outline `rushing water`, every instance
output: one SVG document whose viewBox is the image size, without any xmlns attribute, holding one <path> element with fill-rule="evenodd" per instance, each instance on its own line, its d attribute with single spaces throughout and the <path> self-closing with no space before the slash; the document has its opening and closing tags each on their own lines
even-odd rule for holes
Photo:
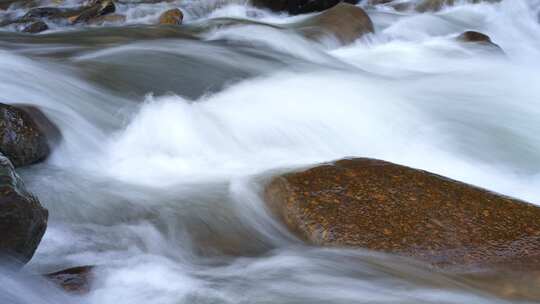
<svg viewBox="0 0 540 304">
<path fill-rule="evenodd" d="M 33 260 L 21 274 L 5 269 L 0 272 L 0 303 L 176 304 L 190 303 L 509 303 L 499 297 L 508 282 L 479 283 L 461 276 L 438 272 L 413 262 L 370 252 L 306 247 L 269 216 L 258 195 L 265 180 L 276 171 L 351 156 L 375 157 L 424 169 L 533 202 L 540 202 L 540 26 L 538 22 L 539 0 L 506 0 L 499 4 L 462 4 L 433 13 L 396 12 L 390 9 L 367 9 L 377 32 L 341 48 L 332 37 L 313 43 L 297 34 L 263 24 L 289 24 L 301 18 L 254 9 L 239 1 L 212 1 L 202 0 L 147 4 L 122 3 L 117 8 L 129 17 L 123 27 L 69 28 L 56 24 L 50 32 L 33 36 L 0 31 L 0 102 L 33 104 L 41 108 L 60 128 L 64 138 L 47 162 L 20 171 L 26 183 L 51 212 L 48 230 Z M 97 265 L 94 289 L 85 296 L 67 295 L 35 275 L 80 265 Z M 457 42 L 454 38 L 465 30 L 477 30 L 487 34 L 504 50 L 504 54 Z M 186 26 L 175 29 L 151 26 L 161 11 L 178 5 L 184 9 Z M 540 285 L 535 277 L 521 282 L 533 290 Z M 235 22 L 219 23 L 222 17 L 235 18 Z M 7 13 L 22 14 L 22 9 Z"/>
</svg>

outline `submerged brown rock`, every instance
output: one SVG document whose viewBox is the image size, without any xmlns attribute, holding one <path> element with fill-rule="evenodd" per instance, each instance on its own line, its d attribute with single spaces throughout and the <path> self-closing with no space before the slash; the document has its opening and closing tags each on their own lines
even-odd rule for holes
<svg viewBox="0 0 540 304">
<path fill-rule="evenodd" d="M 181 10 L 177 8 L 175 9 L 171 9 L 166 11 L 160 15 L 159 20 L 159 24 L 170 25 L 178 25 L 182 23 L 183 18 L 183 14 Z"/>
<path fill-rule="evenodd" d="M 92 271 L 94 267 L 92 266 L 80 266 L 44 275 L 46 278 L 50 280 L 61 288 L 68 292 L 73 293 L 80 294 L 89 293 L 93 277 Z"/>
<path fill-rule="evenodd" d="M 407 256 L 439 266 L 472 267 L 502 266 L 514 269 L 531 267 L 540 268 L 540 207 L 424 171 L 373 159 L 359 158 L 342 160 L 303 171 L 286 174 L 274 178 L 265 189 L 265 199 L 271 209 L 300 237 L 315 245 L 359 247 Z"/>
<path fill-rule="evenodd" d="M 461 42 L 467 44 L 474 44 L 487 47 L 491 50 L 493 50 L 500 53 L 504 53 L 501 47 L 493 42 L 489 36 L 479 32 L 473 31 L 466 31 L 458 36 L 456 39 Z"/>
<path fill-rule="evenodd" d="M 323 38 L 330 34 L 334 36 L 343 44 L 348 44 L 359 38 L 365 34 L 373 32 L 374 30 L 373 24 L 370 18 L 362 8 L 346 3 L 341 3 L 325 11 L 302 22 L 291 26 L 293 28 L 308 38 L 318 40 Z"/>
</svg>

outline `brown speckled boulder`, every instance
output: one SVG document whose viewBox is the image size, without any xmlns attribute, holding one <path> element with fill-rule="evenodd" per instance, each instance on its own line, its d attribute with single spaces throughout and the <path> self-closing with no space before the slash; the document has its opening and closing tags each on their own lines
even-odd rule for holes
<svg viewBox="0 0 540 304">
<path fill-rule="evenodd" d="M 373 159 L 359 158 L 338 161 L 332 164 L 325 164 L 304 171 L 285 174 L 274 178 L 265 189 L 265 199 L 271 209 L 299 236 L 309 242 L 317 245 L 358 247 L 412 257 L 438 266 L 471 267 L 507 266 L 511 268 L 530 267 L 540 268 L 540 207 L 424 171 Z"/>
<path fill-rule="evenodd" d="M 36 123 L 28 113 L 16 107 L 0 103 L 0 152 L 10 159 L 16 167 L 32 164 L 40 161 L 44 159 L 48 156 L 50 151 L 46 136 Z"/>
<path fill-rule="evenodd" d="M 10 161 L 0 153 L 0 255 L 16 259 L 19 263 L 25 263 L 29 261 L 33 255 L 45 232 L 48 218 L 48 211 L 42 207 L 37 199 L 25 190 L 24 184 L 15 171 Z"/>
<path fill-rule="evenodd" d="M 159 20 L 159 24 L 170 25 L 180 25 L 182 22 L 183 18 L 183 14 L 181 10 L 177 8 L 175 9 L 171 9 L 166 11 L 160 15 Z"/>
</svg>

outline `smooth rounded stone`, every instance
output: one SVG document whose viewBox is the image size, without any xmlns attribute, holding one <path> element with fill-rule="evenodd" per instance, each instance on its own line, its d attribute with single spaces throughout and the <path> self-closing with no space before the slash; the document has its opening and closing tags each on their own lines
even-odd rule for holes
<svg viewBox="0 0 540 304">
<path fill-rule="evenodd" d="M 365 34 L 374 32 L 373 22 L 362 8 L 346 3 L 341 3 L 315 16 L 311 17 L 306 20 L 290 26 L 301 33 L 305 36 L 310 39 L 318 40 L 322 39 L 330 34 L 334 36 L 343 44 L 349 44 Z"/>
<path fill-rule="evenodd" d="M 54 284 L 68 292 L 78 294 L 85 294 L 89 292 L 93 278 L 93 274 L 92 271 L 94 267 L 92 266 L 79 266 L 44 275 L 48 279 L 54 283 Z"/>
<path fill-rule="evenodd" d="M 474 31 L 466 31 L 458 36 L 457 39 L 463 42 L 467 42 L 486 43 L 492 43 L 490 37 L 482 33 Z"/>
<path fill-rule="evenodd" d="M 25 28 L 21 31 L 23 32 L 30 33 L 39 33 L 45 31 L 49 29 L 48 25 L 45 22 L 41 21 L 35 21 L 24 27 Z"/>
<path fill-rule="evenodd" d="M 502 52 L 502 48 L 498 45 L 492 42 L 491 38 L 489 36 L 479 32 L 473 31 L 466 31 L 458 36 L 456 39 L 461 42 L 466 43 L 471 43 L 490 47 L 497 50 L 498 51 Z"/>
<path fill-rule="evenodd" d="M 7 258 L 14 259 L 18 262 L 24 264 L 28 262 L 32 257 L 46 230 L 48 218 L 48 211 L 40 205 L 39 201 L 33 195 L 26 191 L 24 184 L 18 175 L 9 159 L 0 153 L 0 255 Z"/>
<path fill-rule="evenodd" d="M 257 7 L 269 9 L 275 11 L 283 11 L 293 15 L 317 12 L 320 12 L 330 8 L 342 2 L 353 4 L 357 4 L 360 0 L 252 0 L 252 4 Z"/>
<path fill-rule="evenodd" d="M 270 209 L 298 236 L 312 244 L 324 246 L 355 247 L 407 256 L 440 267 L 475 269 L 497 267 L 508 269 L 521 269 L 540 268 L 540 208 L 531 204 L 427 172 L 375 159 L 359 158 L 342 160 L 329 164 L 325 164 L 303 171 L 285 174 L 275 177 L 265 188 L 264 197 Z"/>
<path fill-rule="evenodd" d="M 160 15 L 159 20 L 159 24 L 166 25 L 178 25 L 182 23 L 183 18 L 183 14 L 181 10 L 177 8 L 173 9 L 171 9 L 166 11 Z"/>
<path fill-rule="evenodd" d="M 50 148 L 45 133 L 39 127 L 28 113 L 16 107 L 0 103 L 0 152 L 10 159 L 16 167 L 28 165 L 44 160 L 50 154 Z"/>
</svg>

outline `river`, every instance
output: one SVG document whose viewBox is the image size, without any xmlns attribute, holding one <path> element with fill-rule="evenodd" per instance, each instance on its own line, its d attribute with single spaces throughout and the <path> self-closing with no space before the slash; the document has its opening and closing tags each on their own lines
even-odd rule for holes
<svg viewBox="0 0 540 304">
<path fill-rule="evenodd" d="M 430 171 L 532 202 L 540 202 L 540 2 L 536 0 L 505 0 L 498 4 L 459 4 L 435 13 L 398 12 L 382 8 L 366 8 L 377 30 L 348 46 L 340 46 L 334 38 L 313 42 L 296 33 L 264 25 L 292 23 L 307 17 L 268 12 L 245 5 L 242 1 L 178 1 L 156 4 L 119 3 L 117 9 L 128 17 L 120 27 L 77 27 L 56 25 L 46 33 L 32 36 L 8 31 L 0 32 L 0 102 L 33 104 L 43 110 L 61 130 L 63 138 L 47 161 L 18 171 L 50 213 L 49 227 L 32 261 L 21 274 L 0 270 L 0 303 L 19 304 L 78 304 L 283 303 L 512 303 L 463 276 L 437 271 L 416 263 L 367 251 L 306 247 L 269 215 L 259 195 L 265 180 L 275 172 L 349 156 L 373 157 Z M 66 294 L 35 275 L 81 265 L 96 265 L 93 291 L 81 296 Z M 483 32 L 502 48 L 504 54 L 457 42 L 455 37 L 467 29 Z M 166 28 L 151 25 L 165 8 L 178 6 L 185 12 L 184 27 Z M 238 21 L 222 26 L 215 22 L 228 17 Z"/>
</svg>

